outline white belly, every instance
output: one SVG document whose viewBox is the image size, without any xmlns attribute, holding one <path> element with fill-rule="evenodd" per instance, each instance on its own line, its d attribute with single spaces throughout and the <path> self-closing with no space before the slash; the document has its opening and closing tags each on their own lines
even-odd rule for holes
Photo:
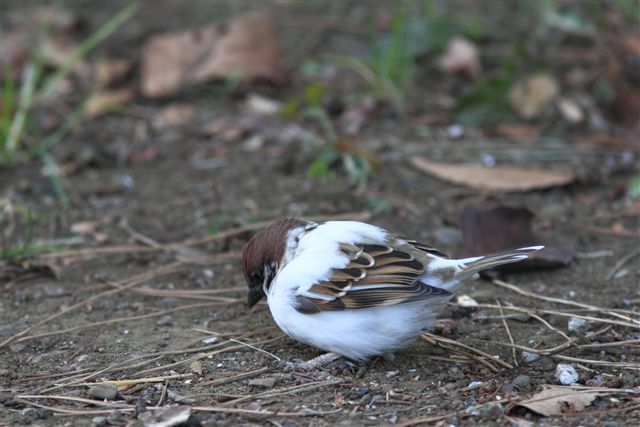
<svg viewBox="0 0 640 427">
<path fill-rule="evenodd" d="M 270 310 L 275 321 L 282 330 L 294 339 L 323 350 L 337 353 L 354 360 L 363 360 L 373 356 L 387 354 L 409 345 L 423 330 L 432 326 L 438 313 L 444 305 L 420 302 L 384 307 L 346 311 L 333 311 L 310 314 L 299 313 L 288 301 L 278 301 L 278 297 L 269 301 Z"/>
</svg>

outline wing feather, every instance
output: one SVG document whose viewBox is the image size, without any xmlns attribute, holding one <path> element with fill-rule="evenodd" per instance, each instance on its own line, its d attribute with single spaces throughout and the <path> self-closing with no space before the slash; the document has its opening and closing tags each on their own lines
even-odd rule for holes
<svg viewBox="0 0 640 427">
<path fill-rule="evenodd" d="M 358 309 L 399 304 L 430 299 L 448 300 L 452 294 L 446 290 L 420 282 L 420 278 L 426 271 L 425 263 L 414 256 L 422 252 L 430 253 L 427 246 L 410 242 L 400 249 L 386 245 L 370 244 L 340 244 L 340 250 L 350 261 L 346 267 L 334 270 L 330 279 L 315 284 L 305 291 L 300 291 L 296 294 L 297 310 L 303 313 L 312 313 L 350 309 Z"/>
</svg>

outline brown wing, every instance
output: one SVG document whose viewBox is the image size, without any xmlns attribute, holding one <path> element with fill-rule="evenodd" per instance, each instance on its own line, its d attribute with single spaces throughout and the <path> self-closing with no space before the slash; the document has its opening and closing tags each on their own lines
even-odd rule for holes
<svg viewBox="0 0 640 427">
<path fill-rule="evenodd" d="M 297 295 L 297 310 L 307 314 L 319 312 L 385 306 L 429 299 L 449 299 L 452 295 L 448 291 L 420 282 L 419 278 L 425 273 L 425 265 L 408 251 L 383 245 L 365 244 L 356 245 L 342 244 L 340 248 L 351 261 L 345 268 L 335 270 L 330 280 L 317 283 L 308 290 Z"/>
</svg>

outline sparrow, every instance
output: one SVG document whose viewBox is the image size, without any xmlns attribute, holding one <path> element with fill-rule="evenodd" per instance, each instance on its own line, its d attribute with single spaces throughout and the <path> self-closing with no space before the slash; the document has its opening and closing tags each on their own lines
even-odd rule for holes
<svg viewBox="0 0 640 427">
<path fill-rule="evenodd" d="M 495 254 L 458 259 L 453 259 L 438 250 L 414 240 L 408 240 L 377 226 L 355 221 L 331 221 L 319 223 L 293 218 L 283 218 L 277 220 L 254 236 L 245 246 L 242 257 L 243 271 L 248 287 L 248 304 L 251 308 L 266 296 L 272 317 L 280 329 L 297 341 L 357 361 L 364 361 L 373 356 L 385 356 L 412 343 L 424 330 L 433 327 L 437 316 L 452 297 L 456 287 L 482 270 L 523 260 L 544 246 L 533 246 Z"/>
</svg>

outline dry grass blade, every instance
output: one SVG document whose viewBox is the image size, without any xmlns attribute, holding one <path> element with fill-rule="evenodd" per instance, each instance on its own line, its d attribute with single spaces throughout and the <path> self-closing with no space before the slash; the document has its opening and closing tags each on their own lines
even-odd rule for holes
<svg viewBox="0 0 640 427">
<path fill-rule="evenodd" d="M 511 344 L 515 344 L 515 342 L 511 333 L 507 322 L 504 316 L 504 312 L 502 308 L 502 306 L 499 300 L 496 300 L 497 305 L 500 307 L 501 320 L 507 334 L 509 340 Z M 512 348 L 512 355 L 515 367 L 519 367 L 516 353 L 515 348 Z"/>
<path fill-rule="evenodd" d="M 246 396 L 225 402 L 220 406 L 229 406 L 244 402 L 251 400 L 271 398 L 277 396 L 292 394 L 297 394 L 306 391 L 314 390 L 315 389 L 339 384 L 345 381 L 339 378 L 329 379 L 329 380 L 312 383 L 308 383 L 274 390 L 266 391 L 265 392 Z"/>
<path fill-rule="evenodd" d="M 13 341 L 25 335 L 34 329 L 49 323 L 54 320 L 74 310 L 85 306 L 96 299 L 115 294 L 152 279 L 178 271 L 183 266 L 176 262 L 158 268 L 153 270 L 137 274 L 129 278 L 116 282 L 121 286 L 117 289 L 109 290 L 87 298 L 65 309 L 42 320 L 12 336 L 0 344 L 0 349 L 4 347 Z"/>
<path fill-rule="evenodd" d="M 609 315 L 609 316 L 616 317 L 623 320 L 640 325 L 640 320 L 629 317 L 620 313 L 635 315 L 638 315 L 632 311 L 628 310 L 610 309 L 603 308 L 587 304 L 556 298 L 549 297 L 531 292 L 523 290 L 512 284 L 496 279 L 490 281 L 495 285 L 515 292 L 521 295 L 537 299 L 560 304 L 583 308 Z"/>
<path fill-rule="evenodd" d="M 98 255 L 133 253 L 163 251 L 175 251 L 184 248 L 224 240 L 250 232 L 259 230 L 271 224 L 272 220 L 267 221 L 263 221 L 219 232 L 202 238 L 185 240 L 181 242 L 161 245 L 152 247 L 142 246 L 120 246 L 89 248 L 74 250 L 60 251 L 43 254 L 38 257 L 41 259 L 51 259 L 75 257 L 86 257 Z M 332 220 L 345 220 L 366 221 L 370 219 L 372 215 L 370 212 L 365 211 L 331 215 L 322 215 L 304 216 L 303 219 L 320 222 Z"/>
<path fill-rule="evenodd" d="M 513 369 L 513 366 L 497 358 L 482 351 L 464 344 L 451 339 L 432 334 L 424 331 L 420 338 L 434 345 L 444 346 L 446 348 L 459 351 L 460 348 L 466 350 L 465 353 L 471 353 L 477 361 L 486 365 L 488 360 L 503 367 L 509 369 Z M 491 365 L 491 369 L 496 373 L 497 369 Z"/>
<path fill-rule="evenodd" d="M 269 367 L 264 367 L 252 371 L 236 374 L 229 377 L 205 381 L 195 385 L 199 386 L 218 386 L 229 383 L 237 381 L 254 377 L 275 370 L 275 368 Z"/>
</svg>

